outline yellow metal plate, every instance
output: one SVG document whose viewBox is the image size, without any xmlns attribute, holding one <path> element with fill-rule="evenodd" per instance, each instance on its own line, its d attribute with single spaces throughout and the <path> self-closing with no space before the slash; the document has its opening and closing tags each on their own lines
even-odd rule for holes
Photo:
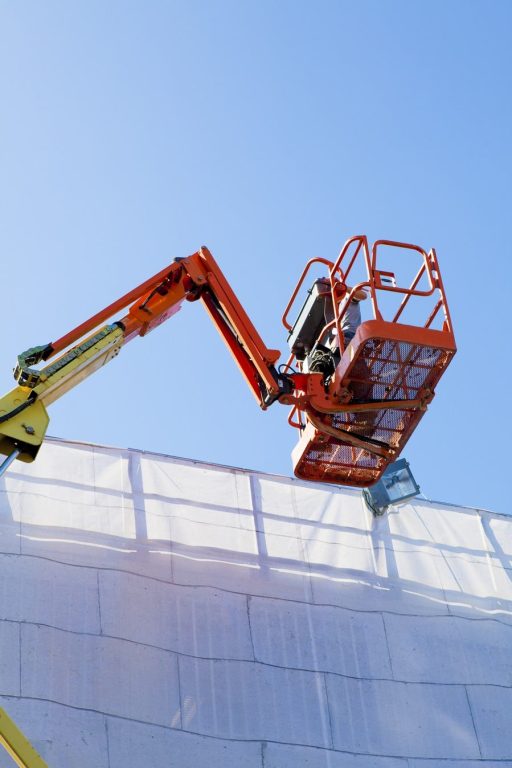
<svg viewBox="0 0 512 768">
<path fill-rule="evenodd" d="M 19 768 L 49 768 L 46 764 L 10 717 L 7 714 L 4 709 L 0 708 L 0 743 L 11 757 Z"/>
</svg>

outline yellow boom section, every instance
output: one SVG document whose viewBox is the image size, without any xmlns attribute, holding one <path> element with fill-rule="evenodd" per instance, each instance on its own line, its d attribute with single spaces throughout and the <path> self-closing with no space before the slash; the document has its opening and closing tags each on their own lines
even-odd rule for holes
<svg viewBox="0 0 512 768">
<path fill-rule="evenodd" d="M 49 768 L 20 730 L 7 714 L 4 709 L 0 708 L 0 743 L 11 757 L 19 768 Z"/>
<path fill-rule="evenodd" d="M 26 462 L 33 461 L 45 436 L 49 421 L 46 407 L 115 357 L 124 343 L 124 330 L 118 325 L 114 324 L 106 326 L 41 370 L 25 369 L 17 372 L 20 384 L 0 399 L 0 453 L 10 457 L 15 453 L 15 457 Z"/>
</svg>

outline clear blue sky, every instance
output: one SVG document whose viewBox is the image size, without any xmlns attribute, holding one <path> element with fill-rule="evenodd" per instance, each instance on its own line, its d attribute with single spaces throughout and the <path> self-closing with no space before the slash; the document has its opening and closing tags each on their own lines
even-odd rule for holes
<svg viewBox="0 0 512 768">
<path fill-rule="evenodd" d="M 282 310 L 304 262 L 315 254 L 334 259 L 343 240 L 356 232 L 436 247 L 448 293 L 459 350 L 431 406 L 404 453 L 427 497 L 510 513 L 510 343 L 511 77 L 511 2 L 459 0 L 449 2 L 236 0 L 169 2 L 28 1 L 0 0 L 0 232 L 3 314 L 0 384 L 7 391 L 15 355 L 29 346 L 53 340 L 139 282 L 204 243 L 211 248 L 268 345 L 286 350 L 286 337 L 280 324 Z M 287 410 L 279 405 L 262 414 L 200 306 L 188 304 L 178 316 L 146 338 L 134 340 L 116 361 L 51 408 L 50 435 L 135 448 L 291 475 L 290 451 L 297 435 L 286 425 Z"/>
</svg>

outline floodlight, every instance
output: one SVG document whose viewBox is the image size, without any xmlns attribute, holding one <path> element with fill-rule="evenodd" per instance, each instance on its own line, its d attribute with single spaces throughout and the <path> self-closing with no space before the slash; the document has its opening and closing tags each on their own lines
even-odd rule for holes
<svg viewBox="0 0 512 768">
<path fill-rule="evenodd" d="M 378 482 L 371 487 L 363 490 L 363 495 L 368 506 L 375 515 L 383 515 L 388 506 L 398 503 L 415 496 L 421 491 L 413 476 L 408 463 L 406 459 L 400 459 L 389 465 Z"/>
</svg>

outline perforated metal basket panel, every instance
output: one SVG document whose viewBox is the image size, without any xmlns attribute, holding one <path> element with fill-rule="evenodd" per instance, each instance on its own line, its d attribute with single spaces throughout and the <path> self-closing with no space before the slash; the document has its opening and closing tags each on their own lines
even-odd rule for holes
<svg viewBox="0 0 512 768">
<path fill-rule="evenodd" d="M 311 434 L 307 437 L 302 446 L 301 455 L 294 468 L 296 476 L 308 480 L 365 487 L 375 482 L 383 471 L 387 463 L 385 459 L 358 448 L 324 435 L 316 430 L 312 430 Z"/>
<path fill-rule="evenodd" d="M 341 412 L 320 417 L 328 426 L 350 432 L 356 436 L 376 440 L 395 451 L 389 458 L 379 456 L 367 450 L 355 447 L 344 440 L 329 436 L 308 424 L 294 453 L 294 473 L 303 479 L 365 487 L 377 481 L 389 463 L 396 459 L 423 415 L 422 409 L 383 408 L 353 413 Z M 372 338 L 362 344 L 348 373 L 349 387 L 354 397 L 352 403 L 379 401 L 416 400 L 427 390 L 434 387 L 451 358 L 452 352 L 413 343 Z"/>
<path fill-rule="evenodd" d="M 357 413 L 339 413 L 325 417 L 326 422 L 332 426 L 368 438 L 377 440 L 395 449 L 399 448 L 402 436 L 406 433 L 410 433 L 413 421 L 418 421 L 418 412 L 404 409 L 391 408 Z"/>
<path fill-rule="evenodd" d="M 416 399 L 419 391 L 434 386 L 453 354 L 442 349 L 401 341 L 370 339 L 365 342 L 357 354 L 350 372 L 350 378 L 353 383 L 353 389 L 359 392 L 355 396 L 361 399 L 368 397 L 377 400 L 391 400 Z"/>
</svg>

